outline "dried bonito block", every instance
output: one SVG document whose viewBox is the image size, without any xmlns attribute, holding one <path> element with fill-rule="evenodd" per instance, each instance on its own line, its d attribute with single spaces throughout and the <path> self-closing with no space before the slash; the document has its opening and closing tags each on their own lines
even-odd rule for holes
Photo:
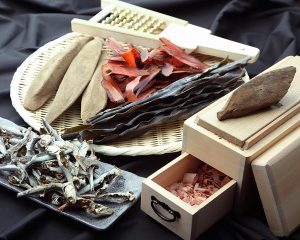
<svg viewBox="0 0 300 240">
<path fill-rule="evenodd" d="M 98 64 L 91 80 L 89 84 L 85 90 L 82 96 L 81 103 L 81 118 L 83 122 L 85 122 L 90 118 L 94 116 L 99 112 L 105 108 L 107 103 L 107 95 L 105 90 L 102 85 L 103 78 L 102 71 L 102 67 L 101 62 L 105 61 L 107 58 L 107 53 L 103 50 Z"/>
<path fill-rule="evenodd" d="M 64 49 L 60 51 L 51 58 L 42 68 L 37 75 L 33 80 L 25 96 L 23 105 L 27 110 L 34 111 L 38 109 L 42 106 L 54 95 L 58 88 L 70 64 L 74 58 L 79 52 L 84 45 L 89 41 L 93 39 L 91 36 L 78 35 L 73 39 L 71 43 L 67 45 Z"/>
<path fill-rule="evenodd" d="M 101 55 L 103 42 L 100 38 L 96 38 L 86 44 L 74 59 L 70 65 L 60 85 L 53 101 L 46 116 L 47 121 L 51 123 L 73 104 L 83 92 L 86 87 L 89 83 L 93 75 L 98 62 Z"/>
<path fill-rule="evenodd" d="M 221 111 L 217 113 L 217 116 L 220 121 L 232 118 L 236 118 L 244 116 L 253 113 L 258 110 L 263 109 L 270 106 L 278 103 L 287 93 L 296 72 L 296 68 L 293 66 L 290 66 L 275 70 L 256 76 L 250 81 L 239 88 L 235 91 L 233 93 L 226 105 Z"/>
</svg>

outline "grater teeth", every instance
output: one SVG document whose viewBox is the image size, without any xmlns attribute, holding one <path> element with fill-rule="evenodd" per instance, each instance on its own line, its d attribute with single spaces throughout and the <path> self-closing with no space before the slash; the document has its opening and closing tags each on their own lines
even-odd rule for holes
<svg viewBox="0 0 300 240">
<path fill-rule="evenodd" d="M 101 23 L 125 29 L 129 29 L 142 32 L 153 34 L 159 34 L 163 31 L 166 26 L 165 22 L 157 18 L 147 15 L 143 15 L 135 11 L 119 7 L 116 7 L 112 12 L 111 14 L 101 21 Z"/>
<path fill-rule="evenodd" d="M 102 23 L 111 25 L 111 22 L 118 16 L 118 12 L 116 11 L 112 13 L 101 22 Z"/>
</svg>

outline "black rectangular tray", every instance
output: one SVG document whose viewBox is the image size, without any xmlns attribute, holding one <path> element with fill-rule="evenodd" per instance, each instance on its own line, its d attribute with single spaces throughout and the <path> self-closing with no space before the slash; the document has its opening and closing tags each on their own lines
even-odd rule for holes
<svg viewBox="0 0 300 240">
<path fill-rule="evenodd" d="M 74 211 L 72 210 L 68 210 L 63 212 L 58 209 L 57 206 L 51 204 L 37 197 L 27 197 L 32 200 L 62 215 L 69 217 L 90 227 L 97 230 L 104 230 L 108 228 L 127 210 L 132 206 L 133 206 L 140 196 L 141 192 L 142 182 L 144 178 L 129 172 L 121 170 L 121 174 L 111 186 L 106 190 L 109 192 L 125 192 L 130 191 L 134 193 L 135 197 L 134 201 L 121 203 L 103 203 L 103 205 L 107 206 L 112 208 L 114 212 L 111 216 L 100 218 L 96 218 L 90 215 L 83 210 L 78 210 Z M 5 187 L 16 192 L 24 191 L 19 187 L 13 186 L 8 183 L 5 176 L 1 174 L 0 177 L 0 185 Z M 99 169 L 96 171 L 106 172 L 113 168 L 113 166 L 109 164 L 101 162 Z"/>
</svg>

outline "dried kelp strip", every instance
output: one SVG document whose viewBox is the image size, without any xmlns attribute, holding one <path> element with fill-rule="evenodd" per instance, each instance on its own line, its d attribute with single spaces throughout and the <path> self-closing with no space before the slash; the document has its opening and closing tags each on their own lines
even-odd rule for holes
<svg viewBox="0 0 300 240">
<path fill-rule="evenodd" d="M 91 125 L 95 125 L 100 121 L 111 116 L 118 115 L 118 119 L 121 113 L 127 114 L 129 112 L 135 111 L 138 109 L 142 109 L 146 107 L 144 106 L 149 106 L 154 105 L 155 101 L 161 102 L 163 98 L 164 99 L 180 94 L 183 89 L 188 88 L 193 85 L 197 83 L 205 82 L 206 78 L 204 77 L 210 77 L 210 79 L 216 79 L 223 74 L 228 70 L 227 72 L 234 70 L 233 69 L 242 67 L 246 65 L 249 59 L 250 58 L 246 58 L 239 61 L 235 61 L 234 64 L 230 63 L 231 64 L 226 64 L 227 60 L 215 65 L 204 72 L 183 78 L 158 91 L 154 93 L 148 97 L 137 102 L 125 104 L 115 108 L 105 110 L 105 111 L 101 112 L 92 118 L 88 121 Z"/>
<path fill-rule="evenodd" d="M 182 104 L 168 110 L 170 111 L 159 112 L 160 116 L 158 119 L 155 115 L 145 112 L 138 117 L 132 120 L 126 125 L 122 127 L 118 125 L 116 130 L 113 131 L 105 129 L 97 128 L 91 130 L 87 130 L 82 132 L 82 138 L 92 138 L 96 143 L 99 142 L 98 139 L 106 141 L 112 141 L 116 139 L 121 140 L 127 139 L 129 137 L 136 137 L 149 130 L 155 126 L 159 124 L 171 122 L 175 119 L 179 120 L 183 120 L 196 113 L 211 103 L 213 97 L 217 99 L 226 94 L 242 83 L 243 82 L 239 81 L 240 82 L 231 88 L 225 90 L 221 90 L 212 94 L 203 94 L 201 99 L 200 99 L 195 103 L 186 105 Z"/>
<path fill-rule="evenodd" d="M 107 132 L 111 132 L 116 130 L 124 125 L 130 126 L 134 124 L 134 122 L 139 122 L 143 115 L 149 115 L 144 119 L 149 119 L 150 115 L 156 117 L 154 113 L 158 113 L 161 115 L 165 113 L 169 114 L 172 110 L 181 109 L 181 107 L 189 105 L 193 103 L 197 103 L 201 100 L 214 99 L 218 98 L 220 96 L 219 91 L 227 88 L 228 87 L 232 90 L 230 86 L 236 87 L 237 86 L 233 84 L 236 82 L 243 76 L 244 72 L 245 71 L 241 70 L 235 73 L 239 79 L 222 77 L 219 78 L 222 80 L 222 84 L 216 84 L 215 85 L 213 81 L 209 86 L 202 86 L 198 88 L 191 89 L 188 91 L 184 91 L 177 95 L 170 96 L 164 99 L 157 99 L 147 108 L 143 108 L 133 111 L 117 115 L 119 123 L 120 124 L 116 125 L 113 118 L 104 119 L 101 122 L 101 129 L 107 130 Z M 185 101 L 180 100 L 185 97 Z M 93 127 L 96 129 L 97 124 Z M 235 81 L 232 84 L 232 79 Z M 187 116 L 182 116 L 183 119 Z M 231 73 L 229 77 L 232 77 Z M 224 93 L 224 91 L 221 92 Z M 229 81 L 229 86 L 228 86 Z"/>
<path fill-rule="evenodd" d="M 250 58 L 246 58 L 229 64 L 225 61 L 222 63 L 212 67 L 205 72 L 180 79 L 165 88 L 158 91 L 146 98 L 132 103 L 124 104 L 116 108 L 105 110 L 89 120 L 90 126 L 86 129 L 78 132 L 72 133 L 72 129 L 69 129 L 72 134 L 66 134 L 64 137 L 76 136 L 85 139 L 93 139 L 95 143 L 101 143 L 109 141 L 125 139 L 142 134 L 156 125 L 176 120 L 184 119 L 196 113 L 213 101 L 228 93 L 243 83 L 242 78 L 245 73 L 244 67 Z"/>
</svg>

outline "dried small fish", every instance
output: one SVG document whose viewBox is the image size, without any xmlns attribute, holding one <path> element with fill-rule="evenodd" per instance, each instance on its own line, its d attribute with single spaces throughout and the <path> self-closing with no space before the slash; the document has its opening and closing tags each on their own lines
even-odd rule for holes
<svg viewBox="0 0 300 240">
<path fill-rule="evenodd" d="M 0 136 L 0 158 L 4 157 L 7 153 L 6 146 L 5 148 L 5 143 L 3 137 Z"/>
<path fill-rule="evenodd" d="M 111 193 L 97 194 L 96 195 L 94 199 L 94 201 L 95 201 L 99 202 L 97 201 L 118 202 L 133 201 L 135 198 L 134 194 L 131 192 L 113 192 L 115 193 Z"/>
<path fill-rule="evenodd" d="M 30 142 L 26 145 L 27 149 L 29 155 L 33 155 L 35 154 L 35 150 L 37 142 L 39 142 L 41 138 L 40 137 L 37 137 L 33 138 L 31 142 Z"/>
<path fill-rule="evenodd" d="M 38 142 L 39 146 L 45 148 L 53 142 L 54 140 L 52 136 L 47 134 L 46 136 L 46 134 L 42 134 L 39 139 Z"/>
<path fill-rule="evenodd" d="M 67 208 L 82 208 L 86 210 L 86 212 L 92 214 L 96 217 L 100 217 L 111 216 L 109 215 L 113 214 L 113 210 L 110 208 L 100 204 L 96 203 L 90 199 L 80 198 L 78 198 L 78 201 L 74 204 L 71 205 L 68 203 L 63 204 L 59 209 L 62 211 L 63 211 Z"/>
<path fill-rule="evenodd" d="M 99 165 L 99 162 L 96 156 L 92 154 L 94 152 L 91 152 L 91 156 L 87 157 L 86 156 L 89 149 L 89 144 L 85 141 L 83 141 L 77 153 L 74 150 L 73 155 L 78 163 L 84 171 L 88 171 L 86 170 L 93 166 Z"/>
<path fill-rule="evenodd" d="M 34 194 L 42 192 L 46 190 L 60 189 L 61 190 L 66 186 L 62 183 L 51 183 L 47 184 L 39 185 L 37 186 L 24 191 L 18 193 L 17 196 L 18 197 L 23 197 L 25 196 Z"/>
<path fill-rule="evenodd" d="M 27 175 L 28 177 L 26 170 L 25 172 L 25 168 L 21 165 L 17 165 L 19 166 L 12 164 L 10 165 L 0 166 L 0 172 L 3 171 L 8 171 L 12 172 L 11 171 L 16 173 L 15 177 L 16 177 L 17 182 L 21 183 L 22 182 L 26 179 L 27 179 Z"/>
<path fill-rule="evenodd" d="M 25 189 L 16 196 L 21 197 L 32 195 L 37 195 L 57 206 L 62 210 L 76 208 L 80 208 L 95 217 L 104 217 L 113 214 L 113 209 L 95 202 L 93 199 L 84 196 L 79 192 L 89 192 L 95 196 L 97 195 L 95 189 L 102 194 L 107 194 L 106 199 L 115 198 L 115 200 L 120 202 L 126 199 L 134 199 L 134 196 L 128 193 L 117 193 L 109 195 L 107 191 L 109 185 L 113 184 L 121 173 L 120 169 L 114 168 L 107 172 L 99 170 L 100 161 L 96 158 L 94 150 L 90 150 L 90 146 L 88 142 L 74 141 L 65 141 L 43 118 L 43 126 L 41 127 L 39 136 L 30 129 L 21 129 L 22 137 L 1 132 L 0 141 L 0 154 L 4 156 L 1 160 L 0 171 L 5 176 L 10 184 Z M 8 121 L 4 121 L 7 126 L 15 126 Z M 17 126 L 12 129 L 18 129 Z M 99 197 L 104 199 L 104 196 Z"/>
<path fill-rule="evenodd" d="M 99 165 L 99 161 L 98 161 L 96 157 L 96 159 L 91 157 L 85 157 L 77 155 L 74 155 L 75 158 L 80 165 L 82 169 L 86 171 L 88 169 L 93 166 Z"/>
<path fill-rule="evenodd" d="M 17 144 L 12 146 L 12 147 L 7 150 L 7 154 L 10 154 L 11 155 L 20 150 L 23 146 L 27 144 L 27 143 L 30 139 L 30 134 L 32 130 L 30 127 L 26 132 L 22 140 L 20 140 Z"/>
<path fill-rule="evenodd" d="M 40 183 L 44 184 L 53 183 L 61 183 L 65 182 L 66 178 L 59 178 L 61 179 L 47 175 L 41 175 L 40 178 Z"/>
<path fill-rule="evenodd" d="M 120 175 L 120 169 L 116 168 L 114 168 L 109 171 L 101 175 L 97 178 L 94 181 L 94 186 L 102 190 L 105 190 L 108 186 L 110 184 Z M 79 189 L 79 194 L 83 194 L 89 191 L 90 191 L 91 187 L 90 185 L 91 184 L 87 185 L 83 188 L 80 191 Z"/>
<path fill-rule="evenodd" d="M 0 130 L 1 135 L 10 134 L 19 137 L 23 137 L 24 134 L 23 133 L 26 129 L 20 126 L 19 126 L 12 122 L 8 120 L 1 117 L 0 118 Z"/>
<path fill-rule="evenodd" d="M 96 166 L 93 166 L 89 168 L 89 176 L 90 190 L 91 192 L 94 191 L 94 167 Z"/>
<path fill-rule="evenodd" d="M 53 205 L 60 206 L 64 204 L 65 204 L 66 201 L 64 197 L 56 193 L 53 193 L 51 197 L 51 202 Z"/>
<path fill-rule="evenodd" d="M 67 202 L 72 203 L 70 204 L 75 204 L 77 200 L 77 192 L 73 182 L 70 181 L 66 183 L 65 184 L 63 188 L 64 194 L 67 200 Z"/>
<path fill-rule="evenodd" d="M 30 161 L 26 163 L 26 168 L 32 165 L 33 164 L 40 163 L 46 161 L 52 160 L 56 158 L 52 155 L 51 155 L 48 153 L 42 152 L 44 153 L 40 153 L 36 155 L 34 155 Z"/>
<path fill-rule="evenodd" d="M 43 128 L 39 131 L 44 130 L 53 137 L 54 137 L 56 141 L 63 141 L 63 139 L 61 137 L 53 127 L 52 129 L 52 127 L 47 121 L 45 118 L 42 118 Z"/>
<path fill-rule="evenodd" d="M 232 95 L 226 104 L 223 110 L 217 113 L 217 116 L 220 121 L 231 118 L 235 118 L 247 115 L 252 113 L 256 111 L 270 106 L 276 104 L 284 97 L 288 90 L 296 72 L 296 68 L 292 66 L 291 66 L 271 71 L 255 77 L 251 80 L 234 91 Z"/>
</svg>

